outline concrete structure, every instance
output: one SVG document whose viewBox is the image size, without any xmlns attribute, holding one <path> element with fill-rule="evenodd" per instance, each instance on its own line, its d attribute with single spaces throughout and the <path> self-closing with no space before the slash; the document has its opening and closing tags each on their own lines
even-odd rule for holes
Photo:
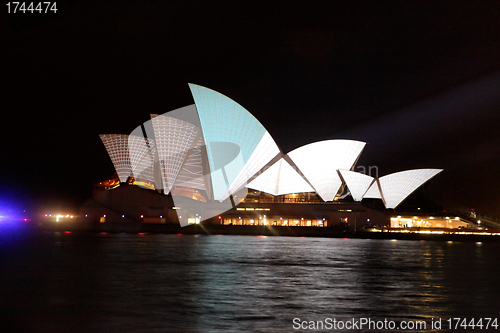
<svg viewBox="0 0 500 333">
<path fill-rule="evenodd" d="M 291 226 L 329 226 L 336 224 L 363 226 L 367 224 L 389 225 L 390 211 L 385 212 L 370 208 L 361 202 L 365 199 L 381 199 L 386 209 L 396 209 L 412 192 L 443 170 L 437 169 L 424 169 L 404 171 L 376 178 L 352 171 L 366 143 L 352 140 L 328 140 L 311 143 L 284 154 L 279 148 L 270 134 L 254 116 L 233 100 L 215 91 L 198 85 L 189 84 L 195 104 L 161 115 L 151 115 L 151 120 L 134 130 L 131 135 L 115 134 L 100 135 L 116 170 L 117 179 L 105 181 L 96 186 L 93 199 L 84 204 L 84 215 L 119 221 L 151 221 L 181 223 L 181 209 L 187 210 L 183 217 L 198 223 L 206 219 L 219 224 L 251 224 Z M 261 204 L 266 204 L 267 214 L 256 213 Z M 182 198 L 182 207 L 177 207 L 172 198 Z M 259 193 L 258 199 L 246 192 Z M 353 197 L 350 201 L 338 200 L 349 196 Z"/>
</svg>

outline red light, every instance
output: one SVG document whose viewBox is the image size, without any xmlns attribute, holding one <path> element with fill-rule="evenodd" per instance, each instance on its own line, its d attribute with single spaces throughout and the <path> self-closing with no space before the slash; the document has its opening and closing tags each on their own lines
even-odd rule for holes
<svg viewBox="0 0 500 333">
<path fill-rule="evenodd" d="M 25 218 L 24 221 L 27 221 L 29 219 Z"/>
<path fill-rule="evenodd" d="M 144 215 L 140 215 L 140 218 L 144 218 Z"/>
<path fill-rule="evenodd" d="M 45 217 L 49 216 L 47 215 L 49 214 L 45 214 Z"/>
<path fill-rule="evenodd" d="M 71 234 L 71 231 L 64 231 L 65 234 Z"/>
<path fill-rule="evenodd" d="M 221 219 L 221 216 L 218 216 L 218 219 Z"/>
<path fill-rule="evenodd" d="M 183 216 L 179 216 L 180 220 L 182 217 Z"/>
<path fill-rule="evenodd" d="M 138 235 L 142 235 L 140 236 L 147 234 L 145 233 L 138 233 Z"/>
<path fill-rule="evenodd" d="M 304 219 L 302 216 L 301 218 L 302 222 Z"/>
<path fill-rule="evenodd" d="M 101 234 L 105 235 L 106 234 L 108 233 L 106 232 L 101 232 Z"/>
<path fill-rule="evenodd" d="M 216 236 L 223 236 L 221 234 L 217 234 Z"/>
<path fill-rule="evenodd" d="M 256 237 L 263 237 L 263 235 L 259 235 Z"/>
<path fill-rule="evenodd" d="M 184 234 L 179 233 L 176 235 L 181 236 Z"/>
</svg>

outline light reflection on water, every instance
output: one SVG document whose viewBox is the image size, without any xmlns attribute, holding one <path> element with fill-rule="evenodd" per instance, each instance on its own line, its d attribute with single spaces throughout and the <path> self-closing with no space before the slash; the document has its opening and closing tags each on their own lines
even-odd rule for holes
<svg viewBox="0 0 500 333">
<path fill-rule="evenodd" d="M 2 266 L 7 268 L 0 275 L 2 297 L 0 302 L 1 318 L 7 320 L 21 331 L 44 331 L 119 332 L 128 331 L 181 332 L 235 331 L 292 332 L 292 320 L 297 317 L 306 320 L 369 318 L 373 320 L 407 320 L 458 317 L 498 317 L 500 289 L 499 282 L 500 244 L 491 244 L 313 238 L 230 236 L 201 236 L 104 234 L 84 235 L 49 234 L 17 250 L 2 254 Z"/>
</svg>

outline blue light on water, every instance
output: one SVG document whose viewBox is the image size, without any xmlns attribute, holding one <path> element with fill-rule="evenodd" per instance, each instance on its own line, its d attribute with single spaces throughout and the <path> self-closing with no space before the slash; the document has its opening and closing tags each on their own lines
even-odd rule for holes
<svg viewBox="0 0 500 333">
<path fill-rule="evenodd" d="M 12 219 L 3 217 L 0 221 L 0 249 L 18 244 L 23 241 L 27 239 L 30 234 L 30 227 L 28 223 L 23 220 L 19 219 Z"/>
<path fill-rule="evenodd" d="M 0 196 L 0 247 L 2 248 L 17 244 L 28 237 L 30 229 L 30 225 L 26 210 L 23 206 L 21 202 L 17 202 L 12 197 L 6 196 Z"/>
</svg>

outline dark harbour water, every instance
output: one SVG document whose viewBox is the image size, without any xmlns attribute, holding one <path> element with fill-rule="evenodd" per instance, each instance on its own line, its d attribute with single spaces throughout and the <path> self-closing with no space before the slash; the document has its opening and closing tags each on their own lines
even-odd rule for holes
<svg viewBox="0 0 500 333">
<path fill-rule="evenodd" d="M 34 236 L 2 248 L 0 260 L 0 313 L 2 332 L 16 331 L 25 332 L 294 332 L 292 319 L 311 320 L 369 318 L 373 320 L 427 320 L 429 332 L 431 318 L 465 317 L 469 318 L 500 317 L 500 244 L 441 242 L 239 236 L 189 236 L 167 235 L 46 233 L 40 236 Z"/>
</svg>

